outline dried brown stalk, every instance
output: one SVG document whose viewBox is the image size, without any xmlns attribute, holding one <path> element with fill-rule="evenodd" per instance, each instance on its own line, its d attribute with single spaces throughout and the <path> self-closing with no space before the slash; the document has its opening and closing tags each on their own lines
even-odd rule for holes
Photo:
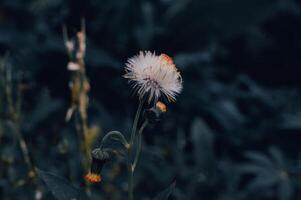
<svg viewBox="0 0 301 200">
<path fill-rule="evenodd" d="M 63 32 L 64 36 L 65 44 L 69 58 L 68 68 L 71 72 L 70 88 L 71 92 L 71 104 L 66 116 L 66 121 L 70 120 L 71 116 L 74 115 L 76 122 L 76 129 L 78 133 L 81 148 L 82 156 L 82 165 L 86 173 L 89 169 L 91 158 L 90 154 L 91 150 L 91 143 L 89 138 L 91 134 L 89 133 L 91 132 L 88 126 L 88 117 L 87 112 L 89 100 L 88 93 L 90 89 L 90 85 L 88 79 L 86 75 L 85 64 L 84 57 L 85 59 L 86 43 L 85 23 L 82 19 L 81 29 L 76 35 L 78 47 L 75 52 L 74 48 L 75 44 L 73 40 L 69 40 L 66 29 L 67 28 L 63 27 Z"/>
<path fill-rule="evenodd" d="M 42 198 L 41 190 L 40 189 L 37 182 L 38 174 L 29 152 L 27 144 L 21 132 L 21 108 L 22 92 L 23 90 L 22 85 L 19 81 L 17 84 L 17 88 L 16 101 L 13 100 L 13 94 L 14 90 L 12 78 L 12 72 L 8 69 L 6 61 L 7 55 L 6 55 L 1 64 L 2 79 L 2 83 L 4 87 L 7 106 L 8 108 L 8 118 L 12 121 L 14 128 L 14 132 L 16 136 L 19 146 L 21 150 L 24 161 L 27 166 L 28 170 L 28 177 L 32 182 L 35 188 L 35 195 L 34 199 L 38 200 Z"/>
</svg>

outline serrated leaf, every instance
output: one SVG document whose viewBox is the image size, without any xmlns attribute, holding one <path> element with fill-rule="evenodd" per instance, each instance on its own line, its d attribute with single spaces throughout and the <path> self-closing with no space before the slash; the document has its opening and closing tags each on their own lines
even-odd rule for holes
<svg viewBox="0 0 301 200">
<path fill-rule="evenodd" d="M 176 182 L 173 182 L 170 186 L 158 194 L 153 200 L 168 200 L 169 197 L 172 193 L 176 185 Z"/>
<path fill-rule="evenodd" d="M 56 175 L 44 171 L 38 170 L 38 173 L 41 178 L 46 184 L 49 189 L 55 198 L 59 200 L 72 200 L 70 199 L 77 200 L 87 200 L 89 199 L 85 194 L 84 192 L 78 189 L 73 186 L 65 179 Z"/>
</svg>

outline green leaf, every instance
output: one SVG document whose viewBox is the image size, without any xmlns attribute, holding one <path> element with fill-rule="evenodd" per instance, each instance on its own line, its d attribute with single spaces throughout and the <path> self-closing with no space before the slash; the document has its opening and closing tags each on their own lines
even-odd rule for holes
<svg viewBox="0 0 301 200">
<path fill-rule="evenodd" d="M 261 173 L 267 170 L 266 169 L 266 168 L 260 165 L 253 164 L 251 163 L 246 163 L 248 164 L 244 164 L 239 167 L 239 170 L 244 173 L 250 173 L 254 174 Z"/>
<path fill-rule="evenodd" d="M 278 189 L 278 194 L 279 200 L 285 200 L 290 199 L 293 193 L 293 188 L 291 183 L 289 179 L 283 181 L 279 184 Z"/>
<path fill-rule="evenodd" d="M 169 197 L 172 193 L 176 185 L 176 182 L 173 182 L 170 186 L 158 194 L 153 200 L 168 200 Z"/>
<path fill-rule="evenodd" d="M 266 168 L 274 168 L 275 164 L 276 163 L 273 163 L 270 159 L 270 158 L 263 154 L 255 152 L 247 152 L 245 155 L 247 158 L 251 160 L 258 165 L 262 166 Z"/>
<path fill-rule="evenodd" d="M 198 167 L 202 169 L 207 171 L 212 166 L 212 161 L 214 161 L 214 152 L 213 147 L 214 139 L 214 135 L 212 131 L 204 121 L 200 118 L 196 118 L 193 122 L 192 124 L 191 131 L 191 139 L 193 143 L 195 150 L 194 152 L 195 156 L 195 160 L 197 161 Z"/>
<path fill-rule="evenodd" d="M 276 165 L 282 168 L 286 167 L 285 166 L 285 162 L 283 158 L 283 156 L 279 149 L 274 147 L 271 147 L 269 150 L 271 156 Z"/>
<path fill-rule="evenodd" d="M 247 186 L 250 191 L 266 189 L 270 187 L 272 187 L 278 183 L 279 183 L 279 177 L 278 175 L 272 172 L 267 171 L 262 173 L 261 173 L 256 176 Z"/>
<path fill-rule="evenodd" d="M 84 192 L 78 189 L 71 185 L 68 181 L 63 178 L 53 174 L 39 170 L 38 169 L 38 173 L 41 178 L 46 184 L 49 189 L 55 198 L 59 200 L 69 200 L 73 199 L 80 200 L 87 200 L 89 199 L 85 194 Z"/>
</svg>

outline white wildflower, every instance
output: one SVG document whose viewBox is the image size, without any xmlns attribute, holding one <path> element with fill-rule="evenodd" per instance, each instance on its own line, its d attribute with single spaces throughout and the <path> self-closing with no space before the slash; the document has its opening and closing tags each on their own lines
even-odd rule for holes
<svg viewBox="0 0 301 200">
<path fill-rule="evenodd" d="M 182 79 L 180 74 L 172 60 L 167 54 L 156 55 L 150 51 L 142 52 L 142 50 L 139 54 L 129 59 L 125 66 L 126 74 L 123 76 L 133 83 L 135 89 L 136 89 L 140 99 L 147 96 L 149 104 L 153 100 L 158 101 L 159 97 L 164 96 L 170 101 L 175 101 L 176 95 L 180 93 L 182 89 Z"/>
</svg>

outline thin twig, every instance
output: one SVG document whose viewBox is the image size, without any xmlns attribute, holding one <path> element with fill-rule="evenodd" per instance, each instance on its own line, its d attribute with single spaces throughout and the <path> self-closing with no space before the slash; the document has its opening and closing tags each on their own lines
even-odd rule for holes
<svg viewBox="0 0 301 200">
<path fill-rule="evenodd" d="M 34 199 L 38 200 L 41 199 L 41 192 L 37 183 L 37 179 L 38 175 L 29 152 L 28 147 L 24 138 L 21 132 L 21 112 L 22 90 L 21 83 L 17 82 L 17 96 L 16 94 L 17 99 L 14 103 L 13 96 L 13 91 L 12 72 L 8 70 L 6 65 L 3 63 L 4 77 L 5 93 L 6 99 L 8 106 L 8 113 L 10 118 L 14 124 L 15 128 L 14 132 L 16 136 L 19 146 L 21 150 L 24 161 L 27 166 L 28 170 L 28 176 L 32 181 L 34 185 L 35 189 L 35 195 Z"/>
</svg>

